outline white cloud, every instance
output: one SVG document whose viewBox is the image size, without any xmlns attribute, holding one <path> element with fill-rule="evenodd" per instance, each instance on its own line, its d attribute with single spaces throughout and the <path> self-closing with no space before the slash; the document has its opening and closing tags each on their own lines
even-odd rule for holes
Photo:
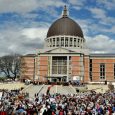
<svg viewBox="0 0 115 115">
<path fill-rule="evenodd" d="M 79 10 L 83 8 L 84 6 L 85 0 L 68 0 L 68 4 L 69 2 L 68 7 L 69 5 L 72 9 L 73 8 L 77 10 Z M 71 6 L 72 4 L 72 7 Z"/>
<path fill-rule="evenodd" d="M 46 36 L 48 29 L 49 28 L 45 28 L 42 27 L 38 28 L 26 28 L 22 30 L 22 35 L 23 35 L 28 38 L 33 39 L 40 38 L 40 41 L 43 41 Z"/>
<path fill-rule="evenodd" d="M 107 12 L 106 10 L 99 8 L 95 8 L 97 7 L 93 8 L 89 8 L 86 10 L 89 10 L 92 14 L 93 17 L 97 19 L 98 19 L 98 23 L 101 24 L 113 26 L 115 23 L 114 17 L 110 17 Z"/>
<path fill-rule="evenodd" d="M 92 38 L 90 37 L 86 37 L 86 38 L 87 47 L 90 48 L 93 52 L 104 53 L 102 52 L 107 53 L 113 53 L 115 50 L 115 40 L 108 37 L 109 36 L 103 35 L 96 35 L 96 36 Z"/>
<path fill-rule="evenodd" d="M 101 24 L 108 25 L 112 26 L 115 25 L 115 18 L 107 16 L 106 17 L 101 19 L 100 22 Z"/>
<path fill-rule="evenodd" d="M 2 13 L 11 12 L 22 13 L 26 13 L 31 11 L 32 10 L 36 9 L 38 7 L 37 2 L 37 0 L 0 0 L 0 12 Z"/>
<path fill-rule="evenodd" d="M 0 49 L 0 55 L 4 55 L 13 52 L 22 53 L 30 53 L 34 52 L 35 54 L 35 49 L 37 48 L 41 48 L 43 45 L 44 40 L 48 29 L 49 23 L 45 22 L 38 22 L 36 24 L 36 21 L 29 19 L 31 20 L 22 20 L 25 21 L 20 23 L 23 25 L 17 24 L 15 23 L 19 23 L 13 20 L 9 21 L 7 21 L 2 25 L 6 27 L 5 28 L 4 30 L 0 30 L 0 44 L 1 42 Z M 88 47 L 95 51 L 96 52 L 114 52 L 115 50 L 115 40 L 111 39 L 107 36 L 103 35 L 96 35 L 94 38 L 88 37 L 89 33 L 93 35 L 92 33 L 99 32 L 110 32 L 115 33 L 115 26 L 114 28 L 115 21 L 113 17 L 107 17 L 107 12 L 104 10 L 100 8 L 91 8 L 88 6 L 90 8 L 86 9 L 88 10 L 92 13 L 94 18 L 99 19 L 97 20 L 92 20 L 92 18 L 81 20 L 75 21 L 81 26 L 83 30 L 84 36 L 86 39 Z M 49 1 L 43 0 L 0 0 L 0 13 L 8 13 L 6 12 L 16 13 L 15 16 L 18 15 L 17 13 L 21 14 L 22 18 L 31 18 L 36 17 L 38 16 L 41 20 L 42 21 L 42 16 L 45 14 L 39 14 L 39 10 L 40 12 L 41 10 L 47 14 L 51 14 L 49 15 L 44 19 L 48 21 L 48 19 L 58 15 L 58 11 L 55 9 L 63 6 L 66 4 L 61 0 L 47 0 Z M 86 0 L 68 0 L 68 4 L 72 5 L 70 9 L 73 8 L 79 10 L 79 9 L 84 7 L 85 1 Z M 104 24 L 109 25 L 112 27 L 108 29 L 98 24 Z M 34 11 L 35 9 L 38 13 L 30 13 L 28 12 Z M 107 1 L 108 0 L 104 0 L 106 1 L 106 3 L 100 3 L 103 4 L 107 4 Z M 95 21 L 100 21 L 96 23 L 95 22 Z M 25 26 L 26 28 L 23 27 Z"/>
<path fill-rule="evenodd" d="M 115 34 L 115 26 L 110 27 L 112 28 L 104 28 L 100 30 L 100 31 L 108 33 Z"/>
<path fill-rule="evenodd" d="M 73 5 L 83 6 L 83 0 L 68 0 L 69 3 Z"/>
<path fill-rule="evenodd" d="M 115 0 L 97 0 L 97 3 L 100 5 L 102 5 L 100 6 L 110 10 L 113 9 L 115 9 Z"/>
<path fill-rule="evenodd" d="M 103 9 L 95 8 L 89 8 L 89 9 L 95 18 L 97 18 L 102 19 L 106 17 L 106 13 Z"/>
<path fill-rule="evenodd" d="M 53 6 L 58 7 L 65 5 L 64 4 L 61 0 L 56 1 L 58 0 L 48 0 L 48 2 L 43 0 L 0 0 L 0 13 L 5 13 L 10 12 L 15 13 L 13 12 L 22 14 L 30 12 L 37 9 L 44 9 L 50 7 L 48 8 L 53 7 L 55 7 Z"/>
<path fill-rule="evenodd" d="M 46 36 L 47 30 L 48 28 L 47 27 L 33 28 L 16 28 L 10 27 L 4 30 L 0 31 L 0 56 L 13 53 L 19 53 L 23 54 L 32 53 L 36 53 L 36 49 L 38 49 L 42 47 L 43 47 L 44 40 Z"/>
</svg>

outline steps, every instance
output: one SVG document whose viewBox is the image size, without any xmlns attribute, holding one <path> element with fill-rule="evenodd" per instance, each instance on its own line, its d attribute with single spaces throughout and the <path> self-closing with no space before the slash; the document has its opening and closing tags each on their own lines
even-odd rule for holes
<svg viewBox="0 0 115 115">
<path fill-rule="evenodd" d="M 57 85 L 53 86 L 50 90 L 50 94 L 58 93 L 63 94 L 67 94 L 65 95 L 70 94 L 76 94 L 76 90 L 75 90 L 73 86 L 73 88 L 70 86 L 64 86 L 60 85 Z"/>
<path fill-rule="evenodd" d="M 35 93 L 38 93 L 43 86 L 44 85 L 35 85 L 31 84 L 21 92 L 25 92 L 29 93 L 29 97 L 34 97 Z"/>
<path fill-rule="evenodd" d="M 29 93 L 29 97 L 32 97 L 33 98 L 35 94 L 36 92 L 36 94 L 39 93 L 39 96 L 45 94 L 46 94 L 48 87 L 52 85 L 43 85 L 45 84 L 41 85 L 35 85 L 31 84 L 24 89 L 23 90 L 22 92 L 26 92 Z M 71 86 L 72 85 L 66 86 L 59 85 L 55 85 L 53 86 L 52 86 L 50 90 L 50 94 L 53 94 L 58 93 L 67 95 L 68 94 L 76 94 L 76 90 L 75 87 Z"/>
</svg>

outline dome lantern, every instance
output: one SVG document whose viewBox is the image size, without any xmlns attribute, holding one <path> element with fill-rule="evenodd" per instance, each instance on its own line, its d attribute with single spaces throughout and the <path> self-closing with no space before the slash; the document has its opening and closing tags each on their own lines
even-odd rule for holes
<svg viewBox="0 0 115 115">
<path fill-rule="evenodd" d="M 68 13 L 66 5 L 65 4 L 64 9 L 62 13 L 62 17 L 68 17 Z"/>
</svg>

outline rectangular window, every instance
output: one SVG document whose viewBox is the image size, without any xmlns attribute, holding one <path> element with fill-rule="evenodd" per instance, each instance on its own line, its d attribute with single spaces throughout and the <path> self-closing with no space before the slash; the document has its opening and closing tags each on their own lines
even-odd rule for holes
<svg viewBox="0 0 115 115">
<path fill-rule="evenodd" d="M 68 47 L 68 38 L 66 38 L 65 41 L 65 47 Z"/>
<path fill-rule="evenodd" d="M 100 65 L 100 79 L 105 79 L 105 65 L 106 64 L 102 63 Z"/>
<path fill-rule="evenodd" d="M 74 38 L 74 47 L 76 47 L 76 38 Z"/>
<path fill-rule="evenodd" d="M 57 74 L 57 66 L 52 66 L 52 74 Z"/>
<path fill-rule="evenodd" d="M 80 42 L 79 44 L 80 40 L 79 38 L 78 41 L 78 48 L 79 46 Z"/>
<path fill-rule="evenodd" d="M 72 47 L 72 38 L 70 38 L 70 47 Z"/>
<path fill-rule="evenodd" d="M 56 56 L 58 57 L 53 57 L 52 62 L 52 74 L 67 74 L 67 57 L 65 56 L 60 57 Z"/>
<path fill-rule="evenodd" d="M 53 47 L 55 47 L 55 38 L 53 38 Z"/>
<path fill-rule="evenodd" d="M 59 45 L 59 38 L 57 38 L 57 48 Z"/>
<path fill-rule="evenodd" d="M 90 64 L 89 73 L 90 77 L 90 81 L 92 81 L 92 59 L 90 59 L 89 66 Z"/>
</svg>

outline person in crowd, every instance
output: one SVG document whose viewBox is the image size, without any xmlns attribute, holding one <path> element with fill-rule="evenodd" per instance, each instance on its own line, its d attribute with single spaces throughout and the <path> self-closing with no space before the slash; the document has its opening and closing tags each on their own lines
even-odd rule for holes
<svg viewBox="0 0 115 115">
<path fill-rule="evenodd" d="M 17 89 L 18 90 L 4 91 L 3 90 L 2 96 L 0 102 L 0 115 L 13 115 L 11 114 L 18 115 L 115 115 L 115 92 L 99 93 L 94 92 L 96 91 L 90 91 L 83 93 L 73 94 L 75 95 L 70 94 L 66 95 L 58 94 L 54 94 L 52 95 L 48 93 L 41 95 L 40 95 L 36 93 L 34 97 L 33 98 L 29 98 L 26 93 L 19 92 L 21 91 Z"/>
</svg>

